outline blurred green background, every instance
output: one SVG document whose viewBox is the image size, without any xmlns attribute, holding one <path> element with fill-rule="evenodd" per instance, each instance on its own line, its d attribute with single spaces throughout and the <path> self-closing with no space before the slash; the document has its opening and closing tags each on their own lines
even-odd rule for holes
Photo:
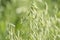
<svg viewBox="0 0 60 40">
<path fill-rule="evenodd" d="M 60 40 L 60 0 L 0 0 L 0 40 Z"/>
</svg>

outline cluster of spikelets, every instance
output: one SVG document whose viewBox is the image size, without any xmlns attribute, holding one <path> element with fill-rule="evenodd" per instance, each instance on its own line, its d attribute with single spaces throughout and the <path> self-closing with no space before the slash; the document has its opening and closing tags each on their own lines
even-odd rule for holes
<svg viewBox="0 0 60 40">
<path fill-rule="evenodd" d="M 20 5 L 20 6 L 23 6 L 23 7 L 17 7 L 19 5 L 18 3 L 15 3 L 16 1 L 14 1 L 12 5 L 10 5 L 9 3 L 7 4 L 5 12 L 7 15 L 6 15 L 6 19 L 7 21 L 6 21 L 6 31 L 7 33 L 6 33 L 6 37 L 5 38 L 6 40 L 59 40 L 60 39 L 60 19 L 57 17 L 57 13 L 58 13 L 58 8 L 57 8 L 57 5 L 54 5 L 54 9 L 52 10 L 52 8 L 50 9 L 50 5 L 47 2 L 40 0 L 38 1 L 38 0 L 33 0 L 31 3 L 30 6 L 27 7 L 26 5 L 23 6 L 23 4 Z M 15 4 L 18 4 L 18 5 Z M 13 8 L 13 7 L 15 7 Z M 52 14 L 52 13 L 54 13 Z M 9 15 L 9 14 L 11 14 Z M 18 15 L 16 16 L 16 15 Z M 23 1 L 22 1 L 23 2 Z M 25 2 L 25 1 L 24 1 Z M 13 6 L 14 5 L 14 6 Z M 9 8 L 10 7 L 10 8 Z M 17 8 L 16 8 L 17 7 Z M 9 14 L 8 13 L 9 13 Z M 60 13 L 59 13 L 60 14 Z M 10 15 L 11 15 L 11 16 Z M 9 20 L 10 19 L 10 20 Z"/>
</svg>

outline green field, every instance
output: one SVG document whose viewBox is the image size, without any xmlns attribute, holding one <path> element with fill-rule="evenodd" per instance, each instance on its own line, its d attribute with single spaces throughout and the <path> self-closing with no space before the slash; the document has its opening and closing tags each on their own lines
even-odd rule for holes
<svg viewBox="0 0 60 40">
<path fill-rule="evenodd" d="M 0 40 L 60 40 L 60 0 L 0 0 Z"/>
</svg>

